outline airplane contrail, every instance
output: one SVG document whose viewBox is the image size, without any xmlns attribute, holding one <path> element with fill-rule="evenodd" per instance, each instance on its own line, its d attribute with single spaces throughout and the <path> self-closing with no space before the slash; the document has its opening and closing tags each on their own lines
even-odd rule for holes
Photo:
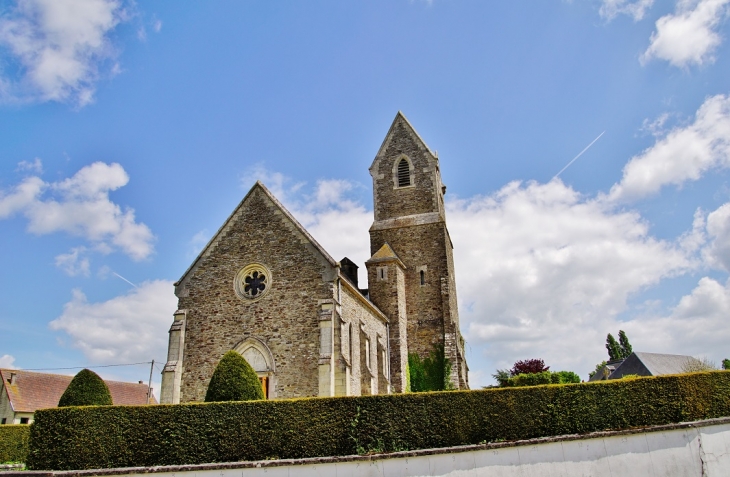
<svg viewBox="0 0 730 477">
<path fill-rule="evenodd" d="M 564 167 L 550 180 L 554 180 L 556 178 L 563 172 L 571 165 L 584 153 L 606 132 L 604 131 L 601 133 L 587 146 L 576 156 Z"/>
<path fill-rule="evenodd" d="M 113 271 L 112 272 L 113 274 L 119 278 L 123 280 L 131 285 L 136 288 L 138 288 L 138 286 L 133 283 L 120 275 L 117 273 Z"/>
</svg>

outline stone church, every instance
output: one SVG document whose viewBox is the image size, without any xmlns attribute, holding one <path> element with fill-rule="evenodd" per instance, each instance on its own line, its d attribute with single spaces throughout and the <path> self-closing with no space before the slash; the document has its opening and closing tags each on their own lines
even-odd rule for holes
<svg viewBox="0 0 730 477">
<path fill-rule="evenodd" d="M 455 388 L 468 389 L 467 368 L 459 325 L 452 243 L 445 222 L 444 196 L 446 189 L 441 180 L 439 160 L 399 111 L 369 170 L 373 181 L 374 221 L 370 229 L 371 258 L 366 262 L 369 289 L 358 289 L 358 266 L 349 259 L 334 260 L 261 182 L 256 183 L 175 285 L 179 304 L 169 334 L 168 360 L 162 373 L 161 403 L 203 401 L 210 378 L 223 354 L 231 349 L 240 353 L 257 372 L 267 399 L 303 397 L 381 394 L 405 392 L 408 354 L 417 353 L 423 358 L 441 344 L 452 366 L 450 380 Z"/>
</svg>

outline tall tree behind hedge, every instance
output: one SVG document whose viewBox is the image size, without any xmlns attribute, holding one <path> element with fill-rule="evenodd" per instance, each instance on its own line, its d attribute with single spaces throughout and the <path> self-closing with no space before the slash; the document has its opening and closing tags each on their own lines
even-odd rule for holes
<svg viewBox="0 0 730 477">
<path fill-rule="evenodd" d="M 622 353 L 620 344 L 616 340 L 611 333 L 608 333 L 606 341 L 606 348 L 608 352 L 610 361 L 614 361 L 622 359 Z"/>
<path fill-rule="evenodd" d="M 222 358 L 215 370 L 209 384 L 205 399 L 206 402 L 235 401 L 264 400 L 263 390 L 257 374 L 246 360 L 238 353 L 234 351 L 228 351 Z"/>
<path fill-rule="evenodd" d="M 621 350 L 622 355 L 622 359 L 628 358 L 633 352 L 631 344 L 629 342 L 628 338 L 623 330 L 620 330 L 618 335 L 619 337 L 619 342 Z"/>
<path fill-rule="evenodd" d="M 98 405 L 111 405 L 113 404 L 110 392 L 105 382 L 95 373 L 88 369 L 83 369 L 73 378 L 59 400 L 58 407 Z"/>
</svg>

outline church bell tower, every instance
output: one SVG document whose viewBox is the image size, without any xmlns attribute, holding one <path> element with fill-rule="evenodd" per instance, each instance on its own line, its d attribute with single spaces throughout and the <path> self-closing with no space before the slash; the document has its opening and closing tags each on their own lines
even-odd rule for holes
<svg viewBox="0 0 730 477">
<path fill-rule="evenodd" d="M 402 113 L 398 112 L 369 170 L 373 180 L 374 221 L 370 229 L 371 259 L 367 262 L 370 299 L 390 317 L 391 365 L 396 375 L 407 362 L 407 356 L 403 356 L 401 341 L 407 340 L 407 353 L 416 353 L 425 359 L 436 346 L 443 345 L 446 357 L 452 365 L 450 380 L 456 389 L 468 389 L 467 365 L 464 355 L 464 344 L 459 327 L 452 243 L 446 225 L 444 203 L 446 188 L 442 183 L 438 156 L 430 150 Z"/>
</svg>

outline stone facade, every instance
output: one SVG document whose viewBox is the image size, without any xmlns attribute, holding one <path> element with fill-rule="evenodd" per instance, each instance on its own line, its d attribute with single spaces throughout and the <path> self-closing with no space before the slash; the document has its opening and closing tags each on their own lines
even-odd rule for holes
<svg viewBox="0 0 730 477">
<path fill-rule="evenodd" d="M 247 358 L 259 375 L 268 398 L 285 398 L 360 393 L 363 373 L 358 352 L 362 336 L 369 336 L 373 345 L 387 337 L 387 318 L 348 283 L 343 287 L 338 265 L 284 208 L 262 184 L 257 183 L 176 285 L 179 307 L 171 330 L 167 364 L 164 369 L 161 399 L 164 403 L 203 401 L 214 369 L 225 352 L 234 349 Z M 268 274 L 266 294 L 250 299 L 241 295 L 235 284 L 241 271 L 252 264 L 258 264 Z M 341 332 L 345 323 L 351 331 L 346 353 L 342 352 Z M 368 393 L 378 393 L 377 374 L 374 370 L 375 384 L 367 387 Z M 377 367 L 378 356 L 373 352 L 369 363 Z M 360 295 L 360 300 L 349 299 L 350 294 Z M 380 391 L 388 392 L 387 383 Z"/>
<path fill-rule="evenodd" d="M 375 221 L 371 230 L 372 258 L 367 262 L 370 290 L 357 289 L 356 265 L 346 259 L 336 263 L 262 184 L 257 182 L 175 286 L 179 303 L 170 332 L 167 364 L 163 371 L 161 403 L 203 401 L 211 375 L 223 354 L 232 349 L 242 354 L 256 370 L 268 398 L 373 394 L 405 391 L 408 351 L 426 356 L 434 346 L 442 343 L 453 365 L 452 382 L 460 389 L 468 386 L 461 336 L 459 332 L 451 242 L 445 224 L 442 187 L 437 160 L 399 112 L 371 169 L 374 183 Z"/>
</svg>

